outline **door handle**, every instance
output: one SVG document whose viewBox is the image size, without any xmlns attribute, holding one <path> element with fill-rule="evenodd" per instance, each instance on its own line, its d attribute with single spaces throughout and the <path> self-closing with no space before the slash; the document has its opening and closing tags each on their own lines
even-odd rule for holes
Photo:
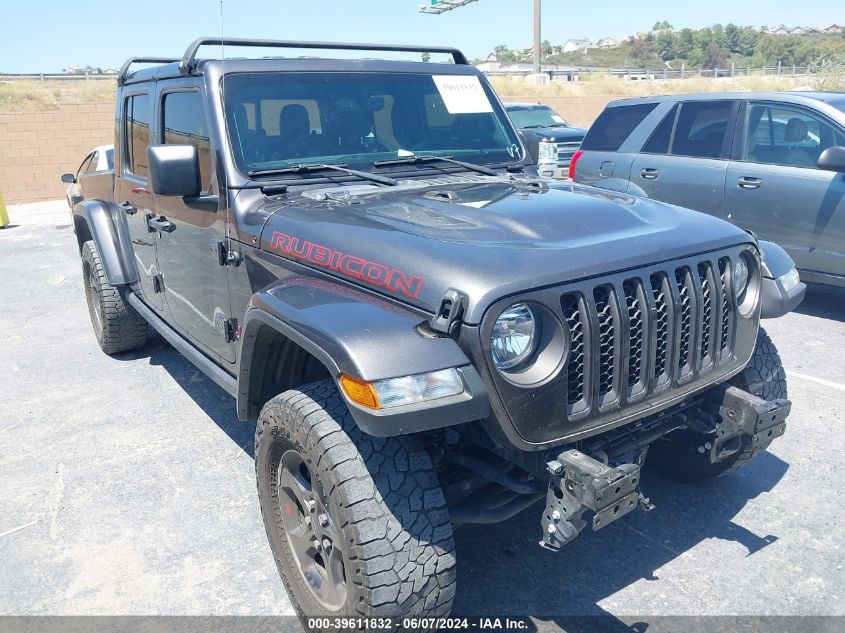
<svg viewBox="0 0 845 633">
<path fill-rule="evenodd" d="M 127 215 L 133 215 L 137 212 L 137 208 L 128 201 L 126 201 L 118 205 Z"/>
<path fill-rule="evenodd" d="M 163 216 L 159 216 L 158 218 L 154 217 L 149 218 L 147 222 L 149 227 L 155 231 L 171 233 L 176 229 L 175 224 L 169 221 Z"/>
<path fill-rule="evenodd" d="M 762 179 L 755 177 L 740 177 L 738 180 L 738 187 L 746 189 L 756 189 L 760 187 L 762 183 Z"/>
<path fill-rule="evenodd" d="M 659 174 L 659 170 L 654 168 L 643 168 L 641 171 L 641 177 L 645 179 L 656 179 Z"/>
</svg>

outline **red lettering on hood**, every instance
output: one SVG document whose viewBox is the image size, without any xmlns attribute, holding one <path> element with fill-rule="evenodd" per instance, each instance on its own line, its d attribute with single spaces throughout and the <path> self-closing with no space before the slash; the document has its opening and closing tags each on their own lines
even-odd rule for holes
<svg viewBox="0 0 845 633">
<path fill-rule="evenodd" d="M 270 247 L 292 257 L 307 261 L 311 264 L 339 272 L 346 276 L 377 286 L 385 287 L 394 292 L 399 292 L 412 299 L 418 298 L 424 279 L 417 275 L 406 275 L 403 271 L 391 268 L 383 264 L 369 261 L 359 257 L 334 250 L 328 247 L 276 231 L 271 234 Z"/>
</svg>

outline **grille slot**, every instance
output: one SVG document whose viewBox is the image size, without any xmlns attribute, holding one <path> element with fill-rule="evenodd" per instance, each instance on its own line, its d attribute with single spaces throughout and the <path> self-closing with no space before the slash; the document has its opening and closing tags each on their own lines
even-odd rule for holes
<svg viewBox="0 0 845 633">
<path fill-rule="evenodd" d="M 721 258 L 719 261 L 720 291 L 722 303 L 722 313 L 719 350 L 722 357 L 729 353 L 729 341 L 732 313 L 730 297 L 729 268 L 729 262 L 728 258 Z"/>
<path fill-rule="evenodd" d="M 575 294 L 567 294 L 562 297 L 562 307 L 564 320 L 569 332 L 569 354 L 567 380 L 568 396 L 567 401 L 570 409 L 584 400 L 585 392 L 586 327 L 585 322 L 585 313 L 579 296 Z"/>
<path fill-rule="evenodd" d="M 627 279 L 623 285 L 623 289 L 627 311 L 629 339 L 628 374 L 627 382 L 629 395 L 634 393 L 636 387 L 641 383 L 646 372 L 646 367 L 644 350 L 646 342 L 647 331 L 646 326 L 646 315 L 647 307 L 640 282 L 635 279 Z"/>
<path fill-rule="evenodd" d="M 659 384 L 666 381 L 667 371 L 669 357 L 672 315 L 669 302 L 671 295 L 665 275 L 661 274 L 651 275 L 651 284 L 656 308 L 655 327 L 656 332 L 655 351 L 655 360 L 653 376 Z"/>
<path fill-rule="evenodd" d="M 693 320 L 693 291 L 691 284 L 689 269 L 683 268 L 677 270 L 675 275 L 680 302 L 680 326 L 678 346 L 678 360 L 677 367 L 681 375 L 688 373 L 691 368 L 691 355 Z"/>
<path fill-rule="evenodd" d="M 617 342 L 617 320 L 613 304 L 614 300 L 609 286 L 602 286 L 594 289 L 594 298 L 598 321 L 598 350 L 599 358 L 598 391 L 600 399 L 613 391 L 614 380 L 616 369 L 614 361 L 615 349 Z"/>
<path fill-rule="evenodd" d="M 714 321 L 713 298 L 716 293 L 713 281 L 710 272 L 710 266 L 706 263 L 700 263 L 698 266 L 698 271 L 701 288 L 701 320 L 700 343 L 700 355 L 703 366 L 708 364 L 712 361 L 710 350 Z"/>
</svg>

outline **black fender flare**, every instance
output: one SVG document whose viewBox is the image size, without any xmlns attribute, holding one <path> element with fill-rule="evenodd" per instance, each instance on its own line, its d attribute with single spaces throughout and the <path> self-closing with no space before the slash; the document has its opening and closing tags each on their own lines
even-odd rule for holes
<svg viewBox="0 0 845 633">
<path fill-rule="evenodd" d="M 252 297 L 242 325 L 242 343 L 238 382 L 238 415 L 240 419 L 254 419 L 257 413 L 251 399 L 253 374 L 260 369 L 252 366 L 258 332 L 264 327 L 270 327 L 301 347 L 323 363 L 336 382 L 342 374 L 370 382 L 391 378 L 425 373 L 456 367 L 464 383 L 464 393 L 416 405 L 407 405 L 378 410 L 364 408 L 346 399 L 351 413 L 361 429 L 373 436 L 388 436 L 417 432 L 485 418 L 489 413 L 488 394 L 479 374 L 454 339 L 428 334 L 419 327 L 427 320 L 422 316 L 381 298 L 336 282 L 295 274 L 262 290 Z"/>
<path fill-rule="evenodd" d="M 95 242 L 109 283 L 118 286 L 136 283 L 139 275 L 135 266 L 128 226 L 125 218 L 114 203 L 100 200 L 86 200 L 76 204 L 72 211 L 75 231 L 81 247 L 82 243 L 90 239 Z"/>
</svg>

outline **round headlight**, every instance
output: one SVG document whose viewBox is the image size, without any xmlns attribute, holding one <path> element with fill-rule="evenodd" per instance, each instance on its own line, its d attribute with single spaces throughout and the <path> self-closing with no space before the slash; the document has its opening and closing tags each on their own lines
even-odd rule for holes
<svg viewBox="0 0 845 633">
<path fill-rule="evenodd" d="M 734 292 L 736 297 L 740 297 L 747 287 L 749 279 L 749 267 L 746 254 L 742 253 L 736 262 L 733 272 L 733 276 Z"/>
<path fill-rule="evenodd" d="M 537 346 L 539 326 L 534 314 L 530 307 L 522 302 L 510 306 L 499 316 L 494 325 L 491 334 L 491 345 L 494 364 L 501 370 L 512 370 L 525 363 L 533 354 Z"/>
</svg>

